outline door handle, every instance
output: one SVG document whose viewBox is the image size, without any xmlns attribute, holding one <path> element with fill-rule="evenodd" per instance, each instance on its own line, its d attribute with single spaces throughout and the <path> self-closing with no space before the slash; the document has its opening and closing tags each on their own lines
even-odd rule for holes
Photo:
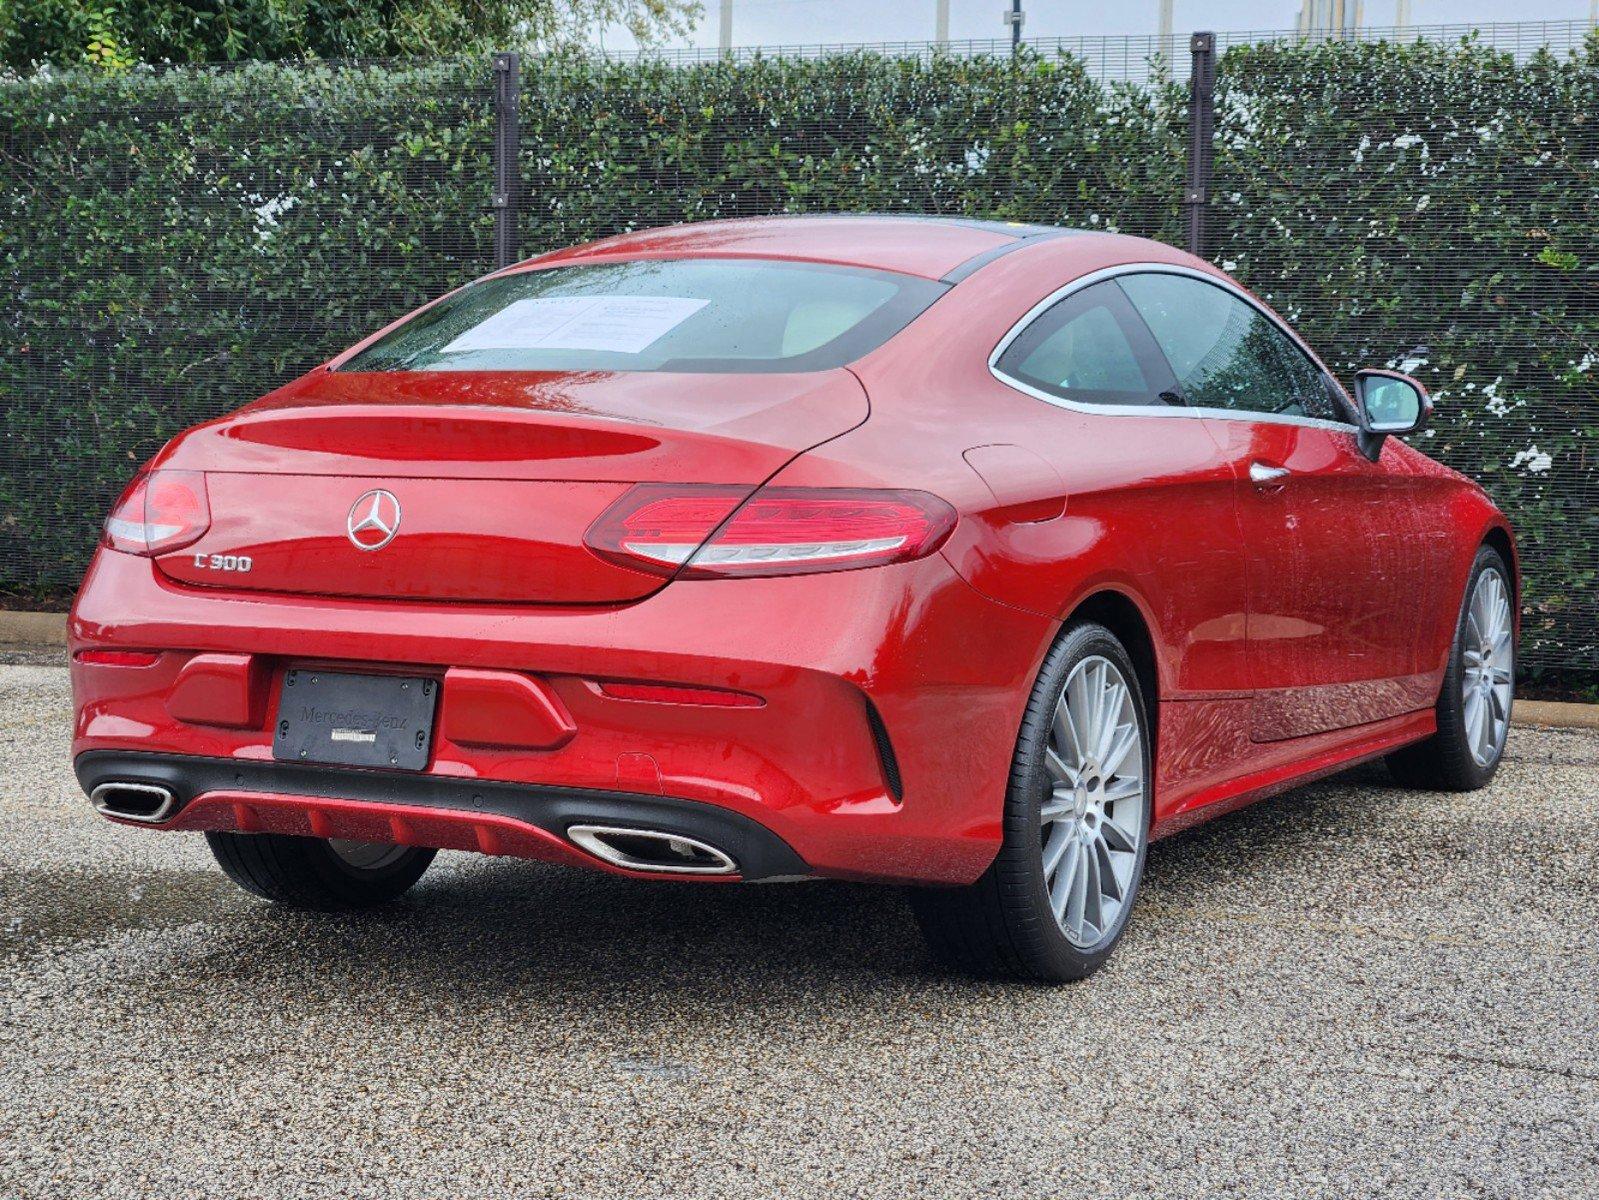
<svg viewBox="0 0 1599 1200">
<path fill-rule="evenodd" d="M 1255 461 L 1249 465 L 1249 477 L 1252 484 L 1263 490 L 1273 490 L 1282 486 L 1282 481 L 1292 473 L 1288 468 Z"/>
</svg>

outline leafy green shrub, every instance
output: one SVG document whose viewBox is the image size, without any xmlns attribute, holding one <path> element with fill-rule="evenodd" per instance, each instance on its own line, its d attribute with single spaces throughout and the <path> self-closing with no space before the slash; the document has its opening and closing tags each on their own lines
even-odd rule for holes
<svg viewBox="0 0 1599 1200">
<path fill-rule="evenodd" d="M 1524 64 L 1477 44 L 1258 46 L 1229 50 L 1219 72 L 1215 186 L 1208 252 L 1290 317 L 1344 377 L 1363 365 L 1408 369 L 1427 384 L 1437 402 L 1435 428 L 1419 447 L 1484 483 L 1517 525 L 1523 559 L 1528 662 L 1599 669 L 1599 37 L 1581 54 L 1563 61 L 1541 51 Z"/>
<path fill-rule="evenodd" d="M 0 7 L 0 64 L 24 71 L 40 64 L 71 66 L 84 64 L 115 71 L 140 63 L 194 63 L 328 59 L 433 58 L 514 45 L 553 45 L 584 41 L 593 30 L 622 25 L 643 42 L 688 30 L 703 11 L 697 0 L 224 0 L 5 0 Z"/>
<path fill-rule="evenodd" d="M 527 72 L 522 119 L 527 215 L 524 246 L 547 247 L 628 229 L 684 221 L 787 212 L 873 211 L 954 214 L 1109 229 L 1170 240 L 1180 236 L 1178 210 L 1184 170 L 1185 91 L 1172 85 L 1102 86 L 1071 56 L 892 58 L 860 52 L 817 60 L 757 59 L 746 64 L 712 63 L 691 67 L 571 59 Z"/>
<path fill-rule="evenodd" d="M 0 455 L 0 585 L 71 586 L 81 573 L 105 508 L 132 472 L 172 434 L 257 396 L 418 302 L 486 268 L 492 224 L 487 201 L 493 112 L 482 62 L 405 69 L 252 67 L 224 72 L 75 76 L 0 85 L 0 406 L 8 442 Z"/>
</svg>

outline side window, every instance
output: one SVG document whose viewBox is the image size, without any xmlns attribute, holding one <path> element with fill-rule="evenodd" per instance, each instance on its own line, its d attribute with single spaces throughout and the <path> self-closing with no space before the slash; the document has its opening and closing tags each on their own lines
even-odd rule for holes
<svg viewBox="0 0 1599 1200">
<path fill-rule="evenodd" d="M 1033 320 L 1009 345 L 995 365 L 999 372 L 1017 381 L 1063 399 L 1096 404 L 1148 405 L 1161 403 L 1160 394 L 1170 392 L 1175 384 L 1148 332 L 1114 283 L 1101 283 L 1067 296 Z"/>
<path fill-rule="evenodd" d="M 1347 418 L 1334 398 L 1333 384 L 1313 362 L 1289 339 L 1274 329 L 1288 373 L 1297 407 L 1283 411 L 1323 420 L 1347 422 Z"/>
<path fill-rule="evenodd" d="M 1171 364 L 1182 397 L 1191 406 L 1304 416 L 1330 416 L 1325 389 L 1314 366 L 1261 312 L 1219 287 L 1185 276 L 1151 272 L 1120 277 L 1118 281 Z"/>
</svg>

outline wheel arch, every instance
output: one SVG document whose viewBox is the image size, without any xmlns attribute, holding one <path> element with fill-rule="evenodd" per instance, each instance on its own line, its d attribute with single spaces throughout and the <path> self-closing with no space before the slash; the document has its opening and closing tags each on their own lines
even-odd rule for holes
<svg viewBox="0 0 1599 1200">
<path fill-rule="evenodd" d="M 1520 618 L 1521 582 L 1518 557 L 1515 542 L 1506 526 L 1496 524 L 1488 528 L 1482 538 L 1481 545 L 1493 548 L 1502 556 L 1510 572 L 1510 583 L 1513 601 L 1515 625 L 1519 633 Z"/>
<path fill-rule="evenodd" d="M 1096 592 L 1079 601 L 1066 617 L 1062 630 L 1079 621 L 1092 621 L 1110 630 L 1126 649 L 1133 662 L 1146 702 L 1146 708 L 1150 726 L 1150 745 L 1152 762 L 1158 745 L 1160 681 L 1160 671 L 1154 639 L 1149 621 L 1140 605 L 1123 591 L 1107 588 Z"/>
<path fill-rule="evenodd" d="M 1449 582 L 1440 595 L 1438 612 L 1430 618 L 1422 613 L 1423 627 L 1419 647 L 1422 662 L 1441 672 L 1447 668 L 1456 637 L 1460 608 L 1466 601 L 1475 562 L 1483 549 L 1491 549 L 1501 556 L 1508 569 L 1511 598 L 1513 636 L 1519 649 L 1521 626 L 1522 581 L 1515 535 L 1502 514 L 1477 490 L 1463 490 L 1465 509 L 1451 508 L 1440 514 L 1440 518 L 1459 532 L 1460 537 L 1451 539 L 1446 569 Z"/>
</svg>

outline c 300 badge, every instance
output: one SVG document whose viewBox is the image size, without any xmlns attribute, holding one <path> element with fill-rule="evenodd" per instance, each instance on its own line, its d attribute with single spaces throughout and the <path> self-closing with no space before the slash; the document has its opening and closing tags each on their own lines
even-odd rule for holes
<svg viewBox="0 0 1599 1200">
<path fill-rule="evenodd" d="M 253 565 L 252 558 L 246 555 L 218 554 L 208 554 L 198 553 L 193 556 L 193 564 L 196 569 L 233 572 L 249 572 Z"/>
</svg>

